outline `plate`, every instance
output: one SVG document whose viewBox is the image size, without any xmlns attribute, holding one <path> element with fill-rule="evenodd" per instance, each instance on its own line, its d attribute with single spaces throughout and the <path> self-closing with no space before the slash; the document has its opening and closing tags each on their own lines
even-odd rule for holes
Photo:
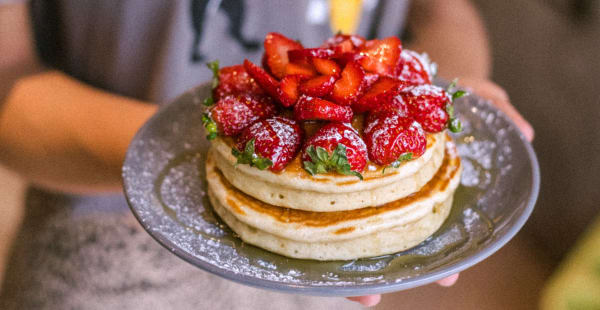
<svg viewBox="0 0 600 310">
<path fill-rule="evenodd" d="M 207 199 L 204 162 L 208 146 L 201 120 L 203 99 L 210 93 L 210 86 L 204 83 L 163 107 L 138 131 L 129 148 L 123 168 L 124 190 L 131 209 L 141 224 L 159 243 L 184 260 L 202 269 L 233 281 L 256 287 L 292 293 L 328 296 L 354 296 L 398 291 L 427 284 L 461 271 L 485 259 L 506 244 L 519 230 L 532 212 L 539 191 L 539 167 L 532 147 L 511 121 L 488 102 L 473 95 L 457 100 L 455 108 L 463 123 L 464 131 L 454 136 L 464 168 L 460 186 L 456 192 L 451 214 L 439 230 L 415 248 L 395 254 L 357 260 L 324 262 L 287 258 L 244 243 L 214 214 Z"/>
</svg>

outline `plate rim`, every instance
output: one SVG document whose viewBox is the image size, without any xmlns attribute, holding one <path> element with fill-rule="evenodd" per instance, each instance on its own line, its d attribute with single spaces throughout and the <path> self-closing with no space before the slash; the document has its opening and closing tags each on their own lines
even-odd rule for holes
<svg viewBox="0 0 600 310">
<path fill-rule="evenodd" d="M 445 267 L 440 270 L 413 277 L 407 283 L 403 280 L 395 283 L 376 283 L 342 286 L 308 286 L 299 284 L 287 283 L 254 277 L 246 274 L 233 272 L 214 265 L 190 254 L 178 246 L 160 232 L 153 231 L 149 224 L 144 221 L 131 202 L 129 194 L 125 168 L 122 169 L 123 182 L 122 187 L 128 205 L 136 219 L 148 234 L 161 245 L 181 259 L 195 267 L 231 281 L 253 287 L 294 294 L 300 294 L 316 296 L 343 297 L 390 293 L 417 287 L 434 282 L 467 269 L 489 257 L 509 242 L 521 229 L 529 218 L 536 204 L 540 188 L 540 170 L 538 160 L 532 145 L 514 123 L 504 112 L 493 105 L 491 101 L 471 93 L 478 100 L 494 111 L 507 122 L 518 135 L 525 148 L 531 166 L 532 182 L 532 189 L 525 207 L 514 223 L 503 236 L 494 242 L 484 247 L 479 251 Z M 199 88 L 206 87 L 207 83 L 203 83 L 187 91 L 160 108 L 136 133 L 128 147 L 123 165 L 125 167 L 131 155 L 133 142 L 137 141 L 152 121 L 159 117 L 162 112 L 172 104 L 180 100 L 184 96 L 196 93 Z"/>
</svg>

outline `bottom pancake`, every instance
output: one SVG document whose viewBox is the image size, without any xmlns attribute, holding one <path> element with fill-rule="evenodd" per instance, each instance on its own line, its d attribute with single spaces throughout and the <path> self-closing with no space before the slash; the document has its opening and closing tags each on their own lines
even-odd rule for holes
<svg viewBox="0 0 600 310">
<path fill-rule="evenodd" d="M 321 260 L 346 260 L 390 254 L 405 250 L 419 244 L 437 231 L 449 214 L 454 196 L 450 195 L 444 202 L 436 204 L 430 213 L 416 221 L 371 234 L 351 239 L 333 242 L 302 242 L 280 237 L 255 228 L 241 222 L 223 206 L 219 202 L 209 188 L 208 196 L 215 211 L 233 231 L 237 233 L 245 242 L 282 255 L 295 258 Z"/>
</svg>

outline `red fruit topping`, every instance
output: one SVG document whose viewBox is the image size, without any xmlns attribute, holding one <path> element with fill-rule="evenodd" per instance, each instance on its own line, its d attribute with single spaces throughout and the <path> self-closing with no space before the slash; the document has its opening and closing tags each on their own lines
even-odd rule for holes
<svg viewBox="0 0 600 310">
<path fill-rule="evenodd" d="M 275 115 L 276 109 L 271 98 L 264 96 L 256 96 L 248 94 L 241 95 L 229 95 L 221 98 L 217 103 L 210 111 L 210 116 L 216 124 L 219 131 L 226 136 L 231 136 L 239 134 L 245 128 L 257 120 Z"/>
<path fill-rule="evenodd" d="M 348 122 L 352 119 L 353 113 L 351 108 L 347 106 L 341 106 L 329 101 L 318 98 L 302 95 L 298 100 L 294 107 L 294 117 L 298 120 L 323 120 L 343 122 Z"/>
<path fill-rule="evenodd" d="M 431 84 L 431 80 L 432 78 L 429 69 L 430 65 L 428 59 L 421 55 L 413 51 L 404 49 L 401 53 L 399 64 L 396 75 L 398 79 L 406 82 L 410 85 L 414 85 Z"/>
<path fill-rule="evenodd" d="M 341 77 L 334 85 L 331 97 L 335 102 L 341 105 L 350 105 L 356 101 L 362 90 L 365 74 L 362 68 L 355 62 L 349 62 L 342 72 Z"/>
<path fill-rule="evenodd" d="M 372 111 L 388 103 L 403 85 L 402 83 L 394 79 L 385 77 L 381 77 L 369 90 L 369 91 L 360 98 L 356 103 L 352 105 L 353 109 L 358 113 L 362 113 L 368 111 Z"/>
<path fill-rule="evenodd" d="M 301 75 L 307 77 L 312 77 L 316 75 L 316 71 L 309 64 L 301 63 L 288 63 L 285 68 L 285 75 Z"/>
<path fill-rule="evenodd" d="M 296 62 L 312 58 L 328 58 L 332 57 L 335 53 L 332 49 L 322 48 L 306 48 L 308 49 L 303 49 L 289 50 L 288 55 L 291 62 Z"/>
<path fill-rule="evenodd" d="M 277 171 L 281 170 L 295 157 L 301 146 L 303 135 L 303 131 L 295 120 L 278 116 L 257 121 L 250 126 L 246 128 L 236 140 L 236 148 L 231 151 L 238 159 L 238 164 L 248 164 L 256 167 L 262 170 L 268 167 L 273 171 Z"/>
<path fill-rule="evenodd" d="M 303 149 L 302 159 L 304 168 L 312 175 L 316 174 L 325 173 L 329 171 L 335 171 L 341 174 L 350 175 L 355 175 L 362 179 L 362 177 L 359 173 L 364 169 L 367 161 L 367 147 L 356 130 L 346 123 L 329 123 L 322 127 L 311 137 L 307 141 Z"/>
<path fill-rule="evenodd" d="M 348 44 L 345 42 L 351 43 L 353 48 L 359 47 L 363 45 L 366 41 L 363 37 L 356 35 L 350 35 L 338 34 L 326 40 L 322 46 L 322 47 L 329 48 L 333 48 L 340 45 L 344 45 Z"/>
<path fill-rule="evenodd" d="M 446 106 L 452 104 L 451 98 L 445 90 L 437 86 L 430 85 L 409 86 L 400 93 L 408 108 L 409 114 L 415 119 L 422 124 L 425 130 L 433 133 L 442 131 L 446 126 L 449 118 L 446 112 Z"/>
<path fill-rule="evenodd" d="M 231 95 L 249 93 L 257 95 L 261 95 L 265 93 L 260 86 L 247 73 L 242 65 L 237 65 L 235 66 L 225 67 L 220 69 L 218 75 L 219 79 L 219 83 L 213 92 L 213 97 L 215 101 L 219 100 L 222 96 Z"/>
<path fill-rule="evenodd" d="M 278 96 L 279 81 L 276 80 L 268 74 L 265 70 L 246 59 L 244 61 L 244 67 L 247 73 L 254 78 L 264 91 L 265 91 L 271 96 L 277 98 Z"/>
<path fill-rule="evenodd" d="M 334 84 L 336 81 L 336 77 L 332 75 L 328 76 L 319 76 L 311 79 L 304 82 L 300 85 L 300 92 L 308 96 L 323 97 L 329 94 L 333 90 Z"/>
<path fill-rule="evenodd" d="M 323 75 L 330 75 L 339 76 L 341 72 L 341 70 L 338 64 L 334 61 L 329 59 L 314 58 L 313 57 L 312 62 L 317 72 Z"/>
<path fill-rule="evenodd" d="M 378 74 L 372 73 L 365 73 L 363 88 L 364 89 L 369 89 L 378 81 L 380 77 Z"/>
<path fill-rule="evenodd" d="M 267 35 L 264 42 L 265 53 L 267 57 L 266 62 L 272 74 L 278 78 L 282 78 L 285 74 L 285 67 L 289 62 L 288 55 L 288 51 L 304 48 L 301 44 L 278 33 L 272 32 Z"/>
<path fill-rule="evenodd" d="M 392 74 L 397 64 L 402 49 L 400 40 L 395 37 L 390 37 L 380 40 L 371 40 L 366 42 L 359 50 L 361 55 L 366 56 L 359 61 L 365 70 L 383 75 L 388 75 Z"/>
<path fill-rule="evenodd" d="M 300 84 L 305 78 L 300 75 L 287 75 L 280 81 L 279 96 L 279 100 L 284 107 L 289 107 L 295 104 L 298 98 L 299 94 L 298 88 Z"/>
<path fill-rule="evenodd" d="M 397 167 L 401 161 L 412 159 L 421 156 L 425 151 L 427 143 L 425 133 L 420 124 L 413 119 L 391 111 L 378 113 L 377 112 L 376 116 L 368 118 L 364 130 L 364 138 L 369 154 L 370 160 L 380 165 L 390 165 Z"/>
<path fill-rule="evenodd" d="M 410 117 L 411 115 L 408 110 L 408 106 L 404 100 L 404 98 L 398 93 L 394 93 L 389 99 L 384 101 L 378 106 L 373 109 L 369 114 L 370 119 L 374 114 L 386 111 L 392 111 L 406 117 Z"/>
</svg>

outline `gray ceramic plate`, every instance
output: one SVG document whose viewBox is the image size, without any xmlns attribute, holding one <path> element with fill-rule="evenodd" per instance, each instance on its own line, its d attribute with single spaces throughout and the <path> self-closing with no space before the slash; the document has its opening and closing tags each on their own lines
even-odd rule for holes
<svg viewBox="0 0 600 310">
<path fill-rule="evenodd" d="M 431 237 L 415 248 L 400 253 L 372 258 L 347 261 L 322 262 L 287 258 L 244 243 L 239 239 L 214 215 L 205 195 L 204 160 L 208 146 L 201 123 L 202 101 L 210 91 L 206 84 L 183 95 L 172 103 L 164 107 L 140 129 L 129 148 L 123 169 L 124 187 L 132 211 L 146 230 L 161 244 L 184 260 L 204 270 L 237 282 L 257 287 L 293 293 L 334 296 L 352 296 L 390 292 L 421 286 L 461 271 L 488 257 L 509 241 L 523 225 L 532 211 L 539 190 L 539 171 L 537 160 L 531 146 L 507 117 L 485 101 L 473 95 L 456 101 L 456 109 L 464 125 L 464 132 L 455 136 L 464 167 L 461 185 L 456 192 L 451 214 L 441 228 Z"/>
</svg>

